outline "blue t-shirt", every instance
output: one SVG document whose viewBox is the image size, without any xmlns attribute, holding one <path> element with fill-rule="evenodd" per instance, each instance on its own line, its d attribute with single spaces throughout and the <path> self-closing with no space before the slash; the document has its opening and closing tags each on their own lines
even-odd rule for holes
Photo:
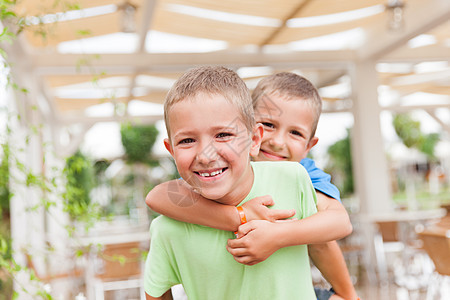
<svg viewBox="0 0 450 300">
<path fill-rule="evenodd" d="M 300 163 L 307 171 L 311 179 L 313 185 L 316 190 L 321 192 L 331 197 L 336 199 L 341 202 L 340 193 L 336 186 L 331 183 L 331 176 L 320 169 L 316 166 L 313 160 L 308 158 L 304 158 Z"/>
</svg>

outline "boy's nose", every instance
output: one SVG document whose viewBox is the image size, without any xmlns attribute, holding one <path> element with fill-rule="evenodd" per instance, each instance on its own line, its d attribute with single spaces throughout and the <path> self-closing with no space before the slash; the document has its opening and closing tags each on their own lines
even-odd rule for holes
<svg viewBox="0 0 450 300">
<path fill-rule="evenodd" d="M 274 134 L 269 140 L 269 145 L 275 149 L 281 149 L 283 148 L 285 144 L 285 140 L 282 134 Z"/>
<path fill-rule="evenodd" d="M 203 165 L 207 165 L 217 160 L 218 156 L 218 152 L 216 148 L 214 147 L 213 143 L 209 143 L 199 148 L 199 152 L 197 154 L 196 158 L 197 162 Z"/>
</svg>

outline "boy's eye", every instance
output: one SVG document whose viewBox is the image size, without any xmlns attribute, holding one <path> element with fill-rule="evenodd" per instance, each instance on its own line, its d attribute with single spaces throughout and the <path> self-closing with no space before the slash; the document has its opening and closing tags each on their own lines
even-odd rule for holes
<svg viewBox="0 0 450 300">
<path fill-rule="evenodd" d="M 273 128 L 274 128 L 274 125 L 272 123 L 266 122 L 261 122 L 261 123 L 264 127 Z"/>
<path fill-rule="evenodd" d="M 294 135 L 302 136 L 302 134 L 298 131 L 296 130 L 294 130 L 290 132 Z"/>
<path fill-rule="evenodd" d="M 222 139 L 223 139 L 233 136 L 231 135 L 233 134 L 224 132 L 222 133 L 217 134 L 217 136 L 215 137 Z"/>
<path fill-rule="evenodd" d="M 194 141 L 194 139 L 190 138 L 186 138 L 181 140 L 177 143 L 180 144 L 184 144 L 193 143 Z"/>
</svg>

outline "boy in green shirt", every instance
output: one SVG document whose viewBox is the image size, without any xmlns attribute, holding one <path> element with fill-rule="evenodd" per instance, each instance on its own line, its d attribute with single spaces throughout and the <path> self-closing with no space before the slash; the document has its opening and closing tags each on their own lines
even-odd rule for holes
<svg viewBox="0 0 450 300">
<path fill-rule="evenodd" d="M 327 213 L 332 218 L 341 219 L 343 224 L 349 224 L 347 213 L 339 201 L 339 192 L 329 181 L 329 176 L 319 169 L 315 168 L 313 161 L 305 158 L 309 151 L 318 141 L 315 132 L 321 111 L 321 99 L 315 87 L 306 79 L 293 73 L 284 72 L 268 76 L 259 82 L 252 95 L 256 121 L 263 125 L 264 131 L 261 148 L 254 160 L 287 161 L 300 162 L 308 170 L 317 193 L 319 211 Z M 147 199 L 147 203 L 154 211 L 179 220 L 231 231 L 236 230 L 240 223 L 234 207 L 221 205 L 198 197 L 187 205 L 174 200 L 168 192 L 178 185 L 174 181 L 162 185 L 152 192 L 155 196 Z M 308 245 L 309 254 L 315 264 L 330 283 L 336 293 L 325 290 L 316 290 L 318 299 L 356 299 L 357 296 L 349 275 L 343 256 L 336 241 L 325 243 Z M 228 241 L 228 248 L 238 262 L 249 265 L 253 265 L 265 259 L 277 250 L 279 246 L 264 222 L 253 221 L 240 227 L 238 233 L 242 238 Z M 249 221 L 260 219 L 272 221 L 286 217 L 290 217 L 289 212 L 266 208 L 264 205 L 273 205 L 273 200 L 269 197 L 263 197 L 246 202 L 243 206 Z M 182 195 L 186 192 L 181 185 L 177 191 L 177 195 Z"/>
<path fill-rule="evenodd" d="M 270 195 L 276 200 L 274 208 L 285 210 L 298 219 L 289 222 L 263 223 L 280 239 L 276 243 L 279 249 L 264 261 L 252 266 L 239 263 L 225 249 L 228 240 L 233 238 L 234 233 L 203 226 L 181 222 L 162 216 L 154 220 L 151 227 L 152 242 L 145 269 L 145 287 L 147 299 L 171 299 L 170 287 L 182 282 L 189 299 L 316 299 L 312 287 L 306 243 L 320 243 L 340 238 L 349 233 L 347 224 L 321 213 L 316 213 L 315 193 L 305 170 L 296 162 L 267 163 L 263 162 L 250 163 L 250 157 L 258 154 L 263 131 L 262 125 L 255 123 L 251 99 L 245 84 L 233 71 L 220 67 L 200 67 L 184 74 L 174 85 L 167 95 L 165 105 L 165 118 L 168 136 L 164 144 L 173 157 L 182 179 L 177 192 L 185 193 L 191 201 L 206 197 L 212 203 L 239 206 L 252 198 Z M 151 199 L 168 186 L 152 189 L 147 198 Z M 245 212 L 240 211 L 241 224 L 245 222 Z"/>
</svg>

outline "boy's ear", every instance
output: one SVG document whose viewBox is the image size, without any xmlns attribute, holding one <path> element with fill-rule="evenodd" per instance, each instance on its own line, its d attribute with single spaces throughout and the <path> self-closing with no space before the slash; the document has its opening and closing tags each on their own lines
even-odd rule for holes
<svg viewBox="0 0 450 300">
<path fill-rule="evenodd" d="M 312 137 L 308 143 L 307 147 L 307 151 L 304 153 L 308 153 L 318 142 L 319 138 L 315 136 L 313 137 Z"/>
<path fill-rule="evenodd" d="M 169 152 L 173 157 L 173 149 L 169 139 L 167 138 L 165 139 L 164 140 L 164 145 L 165 147 Z"/>
<path fill-rule="evenodd" d="M 254 128 L 253 130 L 252 137 L 252 141 L 250 151 L 250 156 L 257 156 L 259 152 L 263 134 L 263 125 L 259 123 L 257 123 Z"/>
</svg>

